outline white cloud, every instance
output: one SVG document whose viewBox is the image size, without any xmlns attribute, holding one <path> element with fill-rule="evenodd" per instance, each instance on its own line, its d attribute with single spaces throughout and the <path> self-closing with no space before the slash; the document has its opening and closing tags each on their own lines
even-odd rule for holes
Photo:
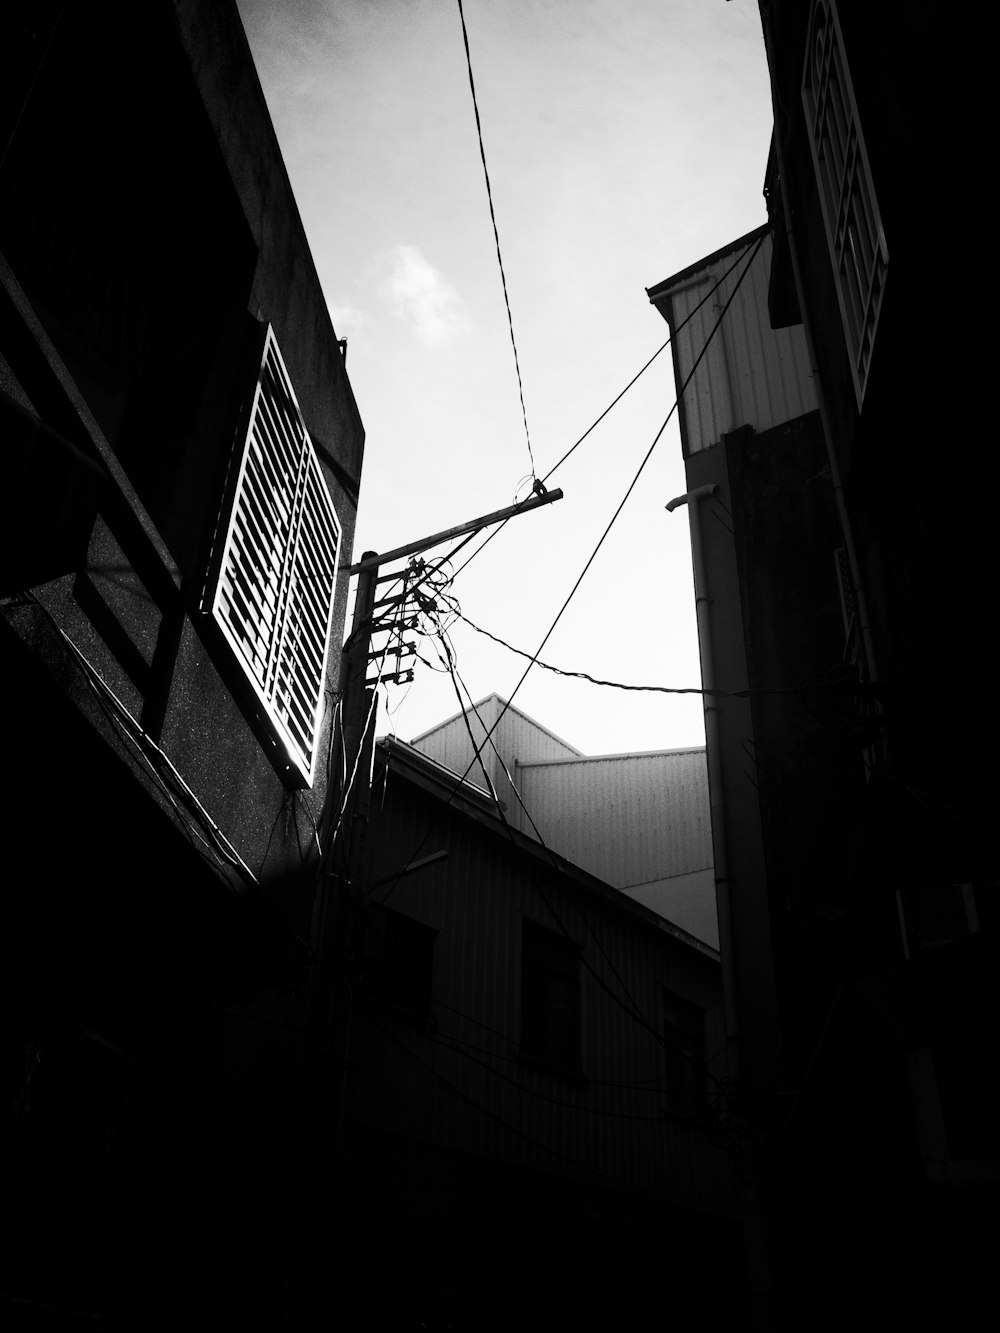
<svg viewBox="0 0 1000 1333">
<path fill-rule="evenodd" d="M 417 247 L 400 244 L 391 249 L 385 259 L 385 275 L 380 285 L 380 293 L 397 316 L 411 322 L 418 336 L 428 344 L 441 344 L 469 329 L 469 320 L 462 301 L 456 290 L 438 270 L 434 268 Z"/>
<path fill-rule="evenodd" d="M 343 337 L 367 328 L 371 323 L 371 319 L 367 312 L 349 302 L 331 302 L 328 306 L 332 321 L 339 337 Z"/>
</svg>

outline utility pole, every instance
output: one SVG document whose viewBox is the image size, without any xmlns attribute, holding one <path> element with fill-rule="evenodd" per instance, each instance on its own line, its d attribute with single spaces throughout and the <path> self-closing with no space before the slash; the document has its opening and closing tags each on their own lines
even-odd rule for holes
<svg viewBox="0 0 1000 1333">
<path fill-rule="evenodd" d="M 332 782 L 326 796 L 326 817 L 322 822 L 325 845 L 321 861 L 314 944 L 318 969 L 329 978 L 342 964 L 340 956 L 346 941 L 348 897 L 359 899 L 365 861 L 366 836 L 370 802 L 370 771 L 376 719 L 375 690 L 367 685 L 367 668 L 372 656 L 370 644 L 375 621 L 377 585 L 387 578 L 378 573 L 387 562 L 422 552 L 454 537 L 470 534 L 564 498 L 561 488 L 548 491 L 539 483 L 535 493 L 523 501 L 382 553 L 365 551 L 360 561 L 348 567 L 348 573 L 359 575 L 351 631 L 342 651 L 341 679 L 343 683 L 340 754 L 335 771 L 342 775 L 339 782 Z M 334 864 L 334 839 L 340 841 L 339 858 Z M 331 902 L 335 892 L 339 901 Z"/>
<path fill-rule="evenodd" d="M 342 810 L 342 828 L 348 840 L 347 880 L 349 885 L 357 884 L 362 873 L 370 799 L 369 775 L 375 726 L 375 691 L 367 687 L 367 665 L 372 655 L 370 649 L 380 568 L 391 561 L 429 549 L 455 537 L 474 533 L 494 524 L 552 503 L 564 497 L 561 488 L 548 491 L 543 488 L 523 502 L 495 511 L 380 554 L 372 551 L 364 552 L 360 561 L 350 566 L 348 573 L 359 574 L 351 632 L 343 650 L 342 679 L 344 683 L 342 729 L 347 787 L 339 795 L 338 805 Z"/>
<path fill-rule="evenodd" d="M 428 549 L 454 537 L 478 531 L 485 527 L 551 503 L 564 497 L 561 488 L 550 491 L 543 489 L 524 501 L 444 530 L 381 554 L 366 551 L 361 561 L 349 567 L 349 573 L 354 574 L 369 568 L 374 568 L 391 560 Z"/>
<path fill-rule="evenodd" d="M 317 1250 L 327 1258 L 313 1260 L 326 1283 L 343 1275 L 338 1267 L 346 1226 L 342 1155 L 355 988 L 361 978 L 351 973 L 362 961 L 365 914 L 366 835 L 369 816 L 371 759 L 376 725 L 376 688 L 367 681 L 376 611 L 381 566 L 562 498 L 562 490 L 540 491 L 525 501 L 387 552 L 364 551 L 361 560 L 348 568 L 358 579 L 351 631 L 343 647 L 341 666 L 342 696 L 339 752 L 326 795 L 324 815 L 320 822 L 323 842 L 314 911 L 307 1029 L 312 1033 L 303 1068 L 313 1136 L 320 1147 L 310 1164 L 316 1180 L 307 1206 L 304 1225 Z M 441 850 L 404 868 L 403 874 L 448 854 Z"/>
<path fill-rule="evenodd" d="M 364 838 L 370 799 L 369 772 L 376 717 L 375 689 L 368 689 L 366 681 L 378 577 L 378 564 L 374 563 L 359 573 L 351 632 L 343 651 L 342 674 L 343 684 L 342 740 L 346 774 L 344 790 L 338 794 L 346 840 L 348 885 L 352 885 L 359 876 L 363 862 Z M 377 552 L 365 551 L 363 561 L 378 561 Z"/>
</svg>

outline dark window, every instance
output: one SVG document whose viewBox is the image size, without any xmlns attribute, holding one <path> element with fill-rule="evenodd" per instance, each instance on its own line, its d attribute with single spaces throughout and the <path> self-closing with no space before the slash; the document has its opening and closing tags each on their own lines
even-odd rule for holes
<svg viewBox="0 0 1000 1333">
<path fill-rule="evenodd" d="M 578 1069 L 580 1064 L 580 999 L 579 948 L 563 936 L 526 919 L 523 923 L 522 981 L 521 990 L 521 1051 L 523 1055 L 565 1068 Z"/>
<path fill-rule="evenodd" d="M 667 1107 L 673 1111 L 692 1114 L 700 1109 L 704 1094 L 704 1011 L 700 1006 L 664 990 L 664 1028 Z"/>
<path fill-rule="evenodd" d="M 434 953 L 437 931 L 400 913 L 374 904 L 366 920 L 364 953 L 365 957 L 364 973 L 366 989 L 372 997 L 419 1014 L 430 1014 L 431 1009 Z"/>
<path fill-rule="evenodd" d="M 938 883 L 906 885 L 899 894 L 908 957 L 916 957 L 966 937 L 980 928 L 980 903 L 987 907 L 987 896 L 980 891 L 983 885 Z"/>
</svg>

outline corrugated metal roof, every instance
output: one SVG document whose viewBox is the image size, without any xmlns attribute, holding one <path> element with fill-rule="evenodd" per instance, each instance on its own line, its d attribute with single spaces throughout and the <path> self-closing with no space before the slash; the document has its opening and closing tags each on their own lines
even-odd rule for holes
<svg viewBox="0 0 1000 1333">
<path fill-rule="evenodd" d="M 509 816 L 498 817 L 493 801 L 485 797 L 483 790 L 467 781 L 461 782 L 453 772 L 412 746 L 394 739 L 383 739 L 378 744 L 379 751 L 386 756 L 386 766 L 389 771 L 421 787 L 457 811 L 470 815 L 479 825 L 491 828 L 502 839 L 529 853 L 541 865 L 548 868 L 556 867 L 577 884 L 579 890 L 620 906 L 649 925 L 672 934 L 708 956 L 717 956 L 717 939 L 706 941 L 704 934 L 696 934 L 646 902 L 646 897 L 640 893 L 624 895 L 631 900 L 626 904 L 616 893 L 616 887 L 578 860 L 564 854 L 546 840 L 539 841 L 529 826 L 523 833 Z"/>
<path fill-rule="evenodd" d="M 482 746 L 487 733 L 495 726 L 490 742 L 484 746 L 480 762 L 476 763 L 469 775 L 471 779 L 489 788 L 491 782 L 508 812 L 513 813 L 519 806 L 504 773 L 504 764 L 513 773 L 514 762 L 582 756 L 581 752 L 494 693 L 476 703 L 468 713 L 468 727 L 461 712 L 414 739 L 411 744 L 423 753 L 428 754 L 459 774 L 464 774 L 473 759 L 473 748 L 469 733 L 470 728 L 477 746 Z"/>
<path fill-rule="evenodd" d="M 708 342 L 708 348 L 682 398 L 685 453 L 692 454 L 718 443 L 722 435 L 748 424 L 759 433 L 817 409 L 818 403 L 803 327 L 799 326 L 775 330 L 770 327 L 768 292 L 772 247 L 770 234 L 765 231 L 741 239 L 751 246 L 760 234 L 763 240 L 741 282 L 746 265 L 738 262 L 732 272 L 720 283 L 739 251 L 738 242 L 649 290 L 650 299 L 663 314 L 674 333 L 674 372 L 682 383 Z M 736 294 L 717 333 L 708 341 L 720 314 L 735 290 Z"/>
<path fill-rule="evenodd" d="M 561 752 L 570 756 L 582 756 L 582 752 L 558 736 L 552 731 L 494 692 L 475 703 L 473 707 L 484 719 L 489 713 L 491 722 L 495 720 L 501 709 L 505 709 L 508 717 L 521 720 L 531 732 L 543 734 Z M 457 727 L 464 734 L 463 713 L 457 713 L 412 739 L 410 744 L 428 754 L 427 746 L 433 744 L 433 738 L 442 732 Z"/>
<path fill-rule="evenodd" d="M 561 856 L 623 891 L 713 948 L 718 947 L 707 773 L 704 748 L 589 757 L 582 755 L 518 709 L 504 709 L 504 701 L 494 693 L 477 705 L 468 722 L 478 746 L 489 729 L 500 719 L 480 763 L 475 764 L 469 776 L 494 787 L 513 828 L 539 838 Z M 462 775 L 474 757 L 468 730 L 460 714 L 414 740 L 414 747 Z M 516 785 L 516 791 L 506 777 L 505 767 Z"/>
</svg>

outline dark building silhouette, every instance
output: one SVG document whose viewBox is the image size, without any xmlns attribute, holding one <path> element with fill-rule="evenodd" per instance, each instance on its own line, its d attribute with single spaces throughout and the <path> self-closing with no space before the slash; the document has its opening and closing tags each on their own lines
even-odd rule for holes
<svg viewBox="0 0 1000 1333">
<path fill-rule="evenodd" d="M 6 1328 L 281 1328 L 302 1266 L 302 1184 L 311 1150 L 300 1132 L 303 1006 L 331 727 L 347 581 L 363 443 L 361 424 L 235 6 L 194 0 L 87 4 L 37 3 L 5 22 L 0 83 L 0 432 L 2 444 L 0 661 L 4 685 L 5 876 L 0 933 L 3 943 L 3 1242 L 0 1319 Z"/>
<path fill-rule="evenodd" d="M 769 224 L 649 290 L 672 329 L 681 414 L 691 516 L 705 685 L 724 692 L 705 701 L 729 1041 L 738 1112 L 752 1132 L 746 1217 L 755 1328 L 840 1328 L 974 1316 L 986 1298 L 1000 1174 L 1000 1064 L 997 1057 L 997 705 L 989 680 L 993 636 L 992 454 L 977 421 L 982 380 L 975 349 L 928 320 L 928 248 L 955 259 L 963 250 L 964 219 L 943 192 L 932 189 L 962 132 L 960 104 L 926 94 L 957 43 L 956 26 L 937 4 L 886 7 L 825 0 L 761 4 L 776 119 L 766 182 Z M 955 291 L 948 313 L 957 328 L 972 318 L 970 292 Z"/>
<path fill-rule="evenodd" d="M 349 897 L 337 1042 L 345 1054 L 337 1161 L 344 1178 L 346 1280 L 335 1295 L 349 1327 L 492 1329 L 527 1327 L 610 1331 L 657 1327 L 668 1309 L 670 1328 L 702 1329 L 708 1308 L 714 1328 L 740 1328 L 744 1299 L 742 1246 L 735 1189 L 736 1158 L 719 1055 L 725 1051 L 718 952 L 506 822 L 490 794 L 411 746 L 393 740 L 377 743 L 367 847 Z"/>
</svg>

